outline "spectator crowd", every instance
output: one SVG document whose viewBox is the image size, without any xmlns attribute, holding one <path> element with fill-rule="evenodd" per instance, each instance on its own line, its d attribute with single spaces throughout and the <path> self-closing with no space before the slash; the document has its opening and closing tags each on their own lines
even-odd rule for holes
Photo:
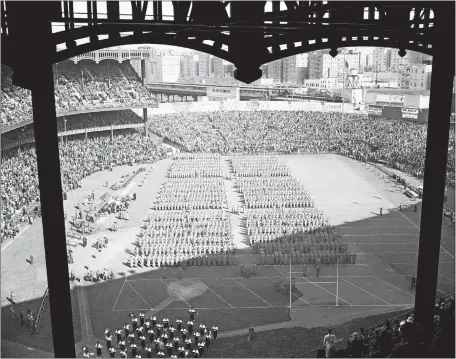
<svg viewBox="0 0 456 359">
<path fill-rule="evenodd" d="M 455 334 L 455 301 L 454 294 L 437 299 L 434 311 L 433 338 L 425 338 L 421 325 L 417 322 L 413 311 L 372 327 L 366 330 L 362 329 L 353 333 L 350 337 L 337 341 L 330 328 L 324 339 L 325 347 L 316 351 L 316 355 L 309 354 L 304 357 L 332 358 L 454 358 L 455 352 L 454 342 Z M 429 352 L 424 345 L 424 341 L 430 339 L 431 344 Z"/>
<path fill-rule="evenodd" d="M 288 111 L 228 111 L 226 112 L 198 112 L 157 115 L 149 118 L 149 127 L 158 134 L 184 146 L 188 150 L 194 152 L 207 152 L 227 154 L 234 153 L 258 154 L 275 152 L 288 153 L 307 153 L 336 152 L 364 159 L 385 161 L 391 166 L 416 176 L 423 175 L 427 130 L 427 125 L 405 120 L 378 118 L 373 119 L 361 114 L 346 114 L 342 117 L 340 113 L 334 112 Z M 455 134 L 453 125 L 450 131 L 449 158 L 447 168 L 447 182 L 454 187 L 454 174 Z"/>
<path fill-rule="evenodd" d="M 62 189 L 65 197 L 65 193 L 81 186 L 81 180 L 96 171 L 121 165 L 138 163 L 153 162 L 166 156 L 166 149 L 152 140 L 137 133 L 115 136 L 112 140 L 108 137 L 97 137 L 84 140 L 69 141 L 61 144 L 59 149 L 60 153 L 62 184 Z M 13 150 L 2 153 L 2 159 L 1 174 L 2 186 L 1 190 L 2 206 L 1 236 L 2 240 L 15 237 L 19 231 L 21 223 L 28 220 L 29 214 L 26 210 L 29 205 L 39 202 L 39 189 L 37 169 L 36 154 L 34 147 L 29 146 L 21 149 L 19 151 Z"/>
<path fill-rule="evenodd" d="M 61 114 L 85 110 L 104 108 L 110 108 L 132 106 L 155 106 L 157 102 L 154 96 L 142 85 L 141 80 L 129 62 L 125 61 L 120 64 L 113 60 L 106 60 L 96 64 L 91 61 L 84 60 L 76 64 L 70 60 L 54 65 L 54 78 L 56 109 L 57 114 Z M 32 105 L 30 92 L 12 84 L 12 69 L 2 64 L 1 68 L 2 84 L 2 98 L 1 127 L 15 124 L 32 120 Z"/>
</svg>

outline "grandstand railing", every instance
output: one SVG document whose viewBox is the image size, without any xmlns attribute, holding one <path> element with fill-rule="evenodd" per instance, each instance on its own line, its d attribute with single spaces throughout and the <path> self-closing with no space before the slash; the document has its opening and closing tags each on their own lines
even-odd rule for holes
<svg viewBox="0 0 456 359">
<path fill-rule="evenodd" d="M 71 110 L 70 111 L 62 112 L 58 111 L 56 118 L 67 116 L 89 113 L 101 112 L 114 111 L 128 110 L 148 108 L 157 108 L 159 103 L 144 103 L 146 104 L 130 105 L 110 107 L 108 106 L 100 108 L 92 108 L 94 107 L 83 109 L 83 108 Z M 0 127 L 0 132 L 3 134 L 11 131 L 25 126 L 33 123 L 33 119 L 25 121 L 11 125 L 5 125 Z"/>
<path fill-rule="evenodd" d="M 46 290 L 43 296 L 40 307 L 38 311 L 37 316 L 35 320 L 35 322 L 33 334 L 34 334 L 38 333 L 42 317 L 44 311 L 46 307 L 49 300 L 49 288 L 46 288 Z"/>
<path fill-rule="evenodd" d="M 313 350 L 301 355 L 294 357 L 297 358 L 317 358 L 317 352 L 321 350 L 326 350 L 326 346 L 322 346 Z M 336 341 L 333 345 L 335 350 L 341 349 L 345 349 L 347 342 L 353 335 L 349 335 Z M 411 309 L 400 314 L 394 317 L 388 319 L 389 322 L 408 316 L 414 312 L 414 309 Z M 364 332 L 368 334 L 377 329 L 384 327 L 386 321 L 374 325 L 368 328 Z M 436 303 L 443 299 L 444 300 L 449 297 L 454 296 L 454 293 L 450 293 L 436 299 Z"/>
<path fill-rule="evenodd" d="M 145 127 L 143 123 L 138 123 L 134 124 L 128 124 L 108 126 L 98 127 L 89 127 L 85 129 L 72 130 L 59 132 L 58 137 L 75 135 L 80 134 L 107 131 L 123 129 L 141 128 Z M 35 142 L 34 135 L 17 141 L 13 141 L 3 144 L 2 145 L 2 150 L 8 150 L 20 146 Z"/>
</svg>

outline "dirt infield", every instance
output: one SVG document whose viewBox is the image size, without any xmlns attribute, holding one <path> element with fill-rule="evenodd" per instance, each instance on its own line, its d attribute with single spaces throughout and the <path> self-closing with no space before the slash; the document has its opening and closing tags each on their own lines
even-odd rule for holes
<svg viewBox="0 0 456 359">
<path fill-rule="evenodd" d="M 82 343 L 92 346 L 97 338 L 102 340 L 105 328 L 116 329 L 129 320 L 129 314 L 143 311 L 149 315 L 156 313 L 159 318 L 166 316 L 173 322 L 179 315 L 186 321 L 190 305 L 197 311 L 197 326 L 203 320 L 209 327 L 215 323 L 220 327 L 221 335 L 242 331 L 250 326 L 311 328 L 339 324 L 352 319 L 409 308 L 414 304 L 414 291 L 410 289 L 410 276 L 416 272 L 420 215 L 420 204 L 407 198 L 401 190 L 376 170 L 353 160 L 335 155 L 292 155 L 279 157 L 290 166 L 292 173 L 311 194 L 317 207 L 321 208 L 349 244 L 349 251 L 357 253 L 356 265 L 342 265 L 337 269 L 335 265 L 324 265 L 318 279 L 311 267 L 306 277 L 302 278 L 302 267 L 291 266 L 291 275 L 296 278 L 296 290 L 291 295 L 284 289 L 277 290 L 272 280 L 278 275 L 285 281 L 290 275 L 290 266 L 260 266 L 257 275 L 246 280 L 237 267 L 187 267 L 184 279 L 179 279 L 177 268 L 170 268 L 165 279 L 161 269 L 129 268 L 123 264 L 129 256 L 134 241 L 164 179 L 170 159 L 146 166 L 147 170 L 135 178 L 126 194 L 137 193 L 137 201 L 131 202 L 128 221 L 118 220 L 118 232 L 109 231 L 115 219 L 113 215 L 97 222 L 97 232 L 89 236 L 89 245 L 85 248 L 78 244 L 73 249 L 75 262 L 69 266 L 81 279 L 88 267 L 93 270 L 105 268 L 112 269 L 116 275 L 114 280 L 93 284 L 81 280 L 73 290 L 73 305 L 77 352 L 80 352 Z M 26 345 L 32 350 L 52 352 L 49 311 L 43 317 L 42 331 L 39 336 L 25 335 L 22 327 L 11 323 L 10 304 L 4 296 L 13 290 L 20 304 L 15 307 L 18 315 L 20 306 L 39 306 L 39 298 L 47 287 L 41 224 L 37 221 L 18 238 L 2 250 L 2 339 Z M 82 188 L 71 192 L 64 206 L 70 217 L 73 213 L 75 205 L 94 190 L 97 198 L 108 192 L 104 182 L 113 183 L 139 166 L 122 166 L 111 172 L 97 173 L 83 180 Z M 440 294 L 454 292 L 455 273 L 454 268 L 454 228 L 443 222 L 438 289 Z M 246 264 L 256 259 L 246 244 L 240 226 L 241 215 L 230 214 L 239 256 Z M 91 246 L 98 238 L 109 236 L 108 248 L 99 252 Z M 232 181 L 227 180 L 228 210 L 239 200 L 232 190 Z M 32 251 L 36 262 L 32 266 L 25 261 Z M 378 215 L 381 207 L 384 215 Z M 400 204 L 404 211 L 397 210 Z"/>
</svg>

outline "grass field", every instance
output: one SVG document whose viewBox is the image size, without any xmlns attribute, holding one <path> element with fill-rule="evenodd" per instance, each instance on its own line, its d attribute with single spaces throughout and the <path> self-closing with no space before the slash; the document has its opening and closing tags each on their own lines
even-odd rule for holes
<svg viewBox="0 0 456 359">
<path fill-rule="evenodd" d="M 74 247 L 75 263 L 69 266 L 78 277 L 85 273 L 84 264 L 92 268 L 115 268 L 116 280 L 89 285 L 82 283 L 73 289 L 73 309 L 76 347 L 79 354 L 83 343 L 93 347 L 96 339 L 102 339 L 105 328 L 117 329 L 129 320 L 128 313 L 143 311 L 148 315 L 156 312 L 159 319 L 168 316 L 172 322 L 179 316 L 186 321 L 190 305 L 198 311 L 197 325 L 203 320 L 209 327 L 215 323 L 220 327 L 221 337 L 207 355 L 219 357 L 260 355 L 269 357 L 297 355 L 320 344 L 322 331 L 328 325 L 339 329 L 338 338 L 347 329 L 385 318 L 391 313 L 410 308 L 414 302 L 414 292 L 409 289 L 411 275 L 416 272 L 420 215 L 420 205 L 415 213 L 412 202 L 396 187 L 375 170 L 350 159 L 332 155 L 311 155 L 306 156 L 280 156 L 291 168 L 293 177 L 298 178 L 349 244 L 349 251 L 357 253 L 357 265 L 324 265 L 318 279 L 313 268 L 309 268 L 307 276 L 303 278 L 300 266 L 291 266 L 291 273 L 296 279 L 296 288 L 291 297 L 291 309 L 289 292 L 275 287 L 273 280 L 278 275 L 285 281 L 290 275 L 290 266 L 260 266 L 257 275 L 246 280 L 237 267 L 188 267 L 184 279 L 179 280 L 177 270 L 171 268 L 165 280 L 161 270 L 130 268 L 122 265 L 162 181 L 169 159 L 147 167 L 150 171 L 135 179 L 131 192 L 136 191 L 139 200 L 132 202 L 129 212 L 131 221 L 119 223 L 118 233 L 103 232 L 89 237 L 89 244 L 102 235 L 108 233 L 110 240 L 108 250 L 99 254 L 92 248 Z M 37 308 L 46 284 L 41 270 L 22 264 L 32 245 L 37 264 L 44 265 L 44 256 L 39 223 L 36 223 L 2 251 L 2 294 L 13 290 L 22 301 L 21 306 Z M 30 356 L 34 353 L 52 352 L 49 311 L 45 312 L 40 334 L 32 336 L 10 319 L 9 304 L 2 299 L 2 339 L 10 341 L 2 346 L 2 353 L 12 353 L 16 342 L 31 348 L 23 355 L 18 344 L 17 356 Z M 454 228 L 443 222 L 442 229 L 438 294 L 454 292 L 455 277 L 454 266 Z M 82 189 L 72 192 L 65 204 L 70 215 L 74 205 L 93 190 L 100 196 L 107 190 L 102 185 L 107 181 L 113 183 L 133 168 L 124 166 L 109 173 L 98 173 L 84 180 Z M 238 252 L 241 263 L 254 260 L 251 250 L 240 245 Z M 255 325 L 258 335 L 256 342 L 247 342 L 245 338 L 246 328 Z M 228 207 L 238 200 L 231 183 L 227 180 Z M 301 346 L 293 346 L 291 338 L 308 338 Z M 276 347 L 285 337 L 289 338 L 286 351 Z M 109 229 L 114 219 L 108 218 L 99 225 Z M 232 222 L 235 227 L 240 224 L 239 216 L 232 215 Z M 400 203 L 405 208 L 401 213 L 397 209 Z M 384 211 L 384 216 L 379 215 L 380 206 Z M 234 228 L 235 233 L 242 233 L 239 228 Z M 238 234 L 237 243 L 243 242 Z"/>
</svg>

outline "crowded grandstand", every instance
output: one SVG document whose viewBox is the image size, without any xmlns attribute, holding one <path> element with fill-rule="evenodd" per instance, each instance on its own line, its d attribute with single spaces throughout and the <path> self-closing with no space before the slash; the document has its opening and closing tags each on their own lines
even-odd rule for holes
<svg viewBox="0 0 456 359">
<path fill-rule="evenodd" d="M 311 265 L 356 264 L 356 253 L 349 253 L 347 242 L 331 223 L 310 194 L 291 173 L 291 169 L 274 155 L 281 154 L 336 153 L 365 162 L 377 162 L 419 178 L 423 177 L 426 146 L 427 125 L 411 121 L 383 118 L 372 119 L 363 114 L 313 111 L 227 111 L 155 114 L 145 119 L 127 107 L 156 107 L 156 100 L 141 83 L 140 79 L 130 64 L 107 60 L 97 64 L 87 61 L 61 63 L 54 68 L 57 121 L 58 132 L 81 131 L 76 134 L 61 136 L 59 147 L 62 188 L 65 200 L 69 192 L 81 187 L 81 181 L 96 172 L 112 170 L 114 166 L 148 164 L 171 158 L 165 179 L 141 228 L 125 262 L 129 268 L 163 269 L 168 267 L 207 266 L 239 266 L 231 220 L 225 209 L 243 214 L 243 235 L 255 255 L 256 265 Z M 12 85 L 11 70 L 2 65 L 2 102 L 1 125 L 7 132 L 2 133 L 1 241 L 14 239 L 40 212 L 39 186 L 32 120 L 31 99 L 29 92 Z M 133 331 L 128 323 L 117 323 L 116 337 L 121 355 L 145 355 L 150 358 L 154 347 L 156 357 L 201 357 L 217 336 L 218 326 L 199 321 L 197 326 L 194 313 L 190 312 L 189 320 L 177 318 L 176 325 L 170 325 L 166 317 L 160 322 L 155 315 L 147 319 L 141 311 L 139 322 L 135 314 L 131 316 Z M 341 344 L 332 339 L 325 342 L 325 348 L 310 355 L 333 357 L 381 357 L 419 354 L 421 329 L 414 322 L 412 312 L 404 318 L 384 323 L 363 333 L 355 333 Z M 454 333 L 454 297 L 443 299 L 436 304 L 433 356 L 445 356 Z M 455 187 L 455 129 L 452 125 L 448 150 L 447 185 Z M 229 208 L 224 181 L 232 175 L 241 200 L 240 209 Z M 140 131 L 130 128 L 112 131 L 114 125 L 144 124 L 155 137 L 147 137 Z M 111 329 L 105 332 L 107 351 L 114 356 L 116 351 L 112 342 Z M 172 154 L 164 143 L 177 144 L 182 151 Z M 228 161 L 232 173 L 224 173 L 222 161 Z M 96 351 L 101 357 L 101 344 L 97 342 Z M 91 350 L 84 346 L 84 356 Z M 92 108 L 105 111 L 91 112 Z"/>
</svg>

